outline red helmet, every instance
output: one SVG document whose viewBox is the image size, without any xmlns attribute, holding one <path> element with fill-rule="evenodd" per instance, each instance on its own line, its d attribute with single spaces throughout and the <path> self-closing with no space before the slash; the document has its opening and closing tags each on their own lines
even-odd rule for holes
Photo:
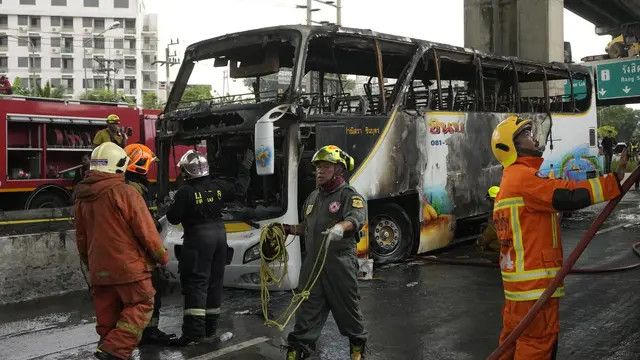
<svg viewBox="0 0 640 360">
<path fill-rule="evenodd" d="M 140 174 L 147 174 L 150 167 L 152 163 L 156 158 L 153 152 L 146 146 L 142 144 L 135 143 L 127 145 L 124 149 L 130 159 L 127 171 Z"/>
</svg>

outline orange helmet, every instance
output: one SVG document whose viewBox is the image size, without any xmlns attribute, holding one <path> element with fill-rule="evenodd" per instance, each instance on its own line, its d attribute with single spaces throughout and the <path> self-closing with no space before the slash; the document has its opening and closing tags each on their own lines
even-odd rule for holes
<svg viewBox="0 0 640 360">
<path fill-rule="evenodd" d="M 134 143 L 135 144 L 130 144 L 125 147 L 124 150 L 130 159 L 127 171 L 140 174 L 146 174 L 151 166 L 152 162 L 157 159 L 156 158 L 153 152 L 146 146 L 142 144 Z"/>
</svg>

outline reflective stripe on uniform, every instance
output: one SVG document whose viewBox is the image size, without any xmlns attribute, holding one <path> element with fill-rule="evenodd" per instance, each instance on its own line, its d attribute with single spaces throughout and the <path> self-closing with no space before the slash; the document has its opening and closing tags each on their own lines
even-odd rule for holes
<svg viewBox="0 0 640 360">
<path fill-rule="evenodd" d="M 166 251 L 164 247 L 161 247 L 154 252 L 154 257 L 155 255 L 156 259 L 162 259 Z"/>
<path fill-rule="evenodd" d="M 599 178 L 593 178 L 588 180 L 591 186 L 593 197 L 593 203 L 599 203 L 604 201 L 604 196 L 601 183 Z"/>
<path fill-rule="evenodd" d="M 194 308 L 190 308 L 188 309 L 184 309 L 184 315 L 193 316 L 205 316 L 206 314 L 206 310 L 204 309 Z"/>
<path fill-rule="evenodd" d="M 552 237 L 552 244 L 553 248 L 557 248 L 558 247 L 558 243 L 557 224 L 557 213 L 552 213 L 551 216 Z"/>
<path fill-rule="evenodd" d="M 142 329 L 127 322 L 123 321 L 118 321 L 115 328 L 119 328 L 128 331 L 128 332 L 133 334 L 137 337 L 140 337 L 142 334 Z"/>
<path fill-rule="evenodd" d="M 540 269 L 534 270 L 530 270 L 522 272 L 501 272 L 503 281 L 508 282 L 518 282 L 535 280 L 551 278 L 554 278 L 560 269 L 558 266 L 554 268 Z"/>
<path fill-rule="evenodd" d="M 504 290 L 506 300 L 517 301 L 534 301 L 540 298 L 540 296 L 544 293 L 545 289 L 534 289 L 536 290 L 522 291 L 510 291 Z M 564 297 L 564 287 L 557 288 L 552 297 Z"/>
<path fill-rule="evenodd" d="M 206 309 L 206 314 L 209 315 L 214 315 L 221 314 L 221 309 L 219 308 L 210 308 Z"/>
<path fill-rule="evenodd" d="M 497 210 L 506 208 L 510 208 L 516 206 L 524 206 L 524 201 L 522 197 L 516 197 L 512 198 L 507 198 L 497 201 L 494 207 L 494 211 Z"/>
</svg>

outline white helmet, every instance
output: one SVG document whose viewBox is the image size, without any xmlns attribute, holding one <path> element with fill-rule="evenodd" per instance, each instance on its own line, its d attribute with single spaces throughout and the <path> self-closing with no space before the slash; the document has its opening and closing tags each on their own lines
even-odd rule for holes
<svg viewBox="0 0 640 360">
<path fill-rule="evenodd" d="M 112 142 L 104 142 L 92 151 L 90 162 L 90 170 L 93 170 L 108 173 L 116 174 L 125 172 L 129 159 L 124 149 Z"/>
<path fill-rule="evenodd" d="M 181 170 L 186 178 L 197 178 L 207 176 L 209 175 L 209 167 L 208 162 L 206 157 L 194 150 L 189 150 L 183 155 L 177 165 Z"/>
</svg>

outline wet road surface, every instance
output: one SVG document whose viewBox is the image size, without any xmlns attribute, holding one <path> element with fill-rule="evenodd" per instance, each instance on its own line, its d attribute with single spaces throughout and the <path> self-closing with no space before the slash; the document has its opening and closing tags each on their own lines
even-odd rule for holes
<svg viewBox="0 0 640 360">
<path fill-rule="evenodd" d="M 501 323 L 500 313 L 503 300 L 499 270 L 495 268 L 436 264 L 419 258 L 407 262 L 375 268 L 374 280 L 360 283 L 363 311 L 370 336 L 367 359 L 484 359 L 496 346 Z M 571 275 L 566 281 L 567 296 L 561 301 L 561 329 L 558 359 L 640 359 L 640 268 L 632 271 L 605 274 Z M 0 306 L 0 359 L 91 359 L 97 340 L 93 310 L 86 291 L 14 305 Z M 159 359 L 284 359 L 281 347 L 292 324 L 283 332 L 263 326 L 258 291 L 226 289 L 220 332 L 233 331 L 234 337 L 226 342 L 210 341 L 183 349 L 147 346 L 135 351 L 134 359 L 146 360 Z M 579 267 L 589 267 L 630 264 L 640 260 L 631 252 L 631 245 L 640 240 L 640 196 L 633 192 L 625 197 L 611 219 L 607 221 L 578 263 Z M 340 335 L 335 323 L 330 316 L 319 343 L 315 359 L 348 359 L 348 340 Z M 570 252 L 602 206 L 576 213 L 562 222 L 565 254 Z M 182 299 L 176 286 L 164 298 L 160 326 L 163 330 L 179 334 L 182 317 Z M 478 258 L 472 246 L 466 245 L 441 252 L 436 256 L 459 259 Z M 272 294 L 276 309 L 282 308 L 290 299 L 290 293 Z"/>
</svg>

